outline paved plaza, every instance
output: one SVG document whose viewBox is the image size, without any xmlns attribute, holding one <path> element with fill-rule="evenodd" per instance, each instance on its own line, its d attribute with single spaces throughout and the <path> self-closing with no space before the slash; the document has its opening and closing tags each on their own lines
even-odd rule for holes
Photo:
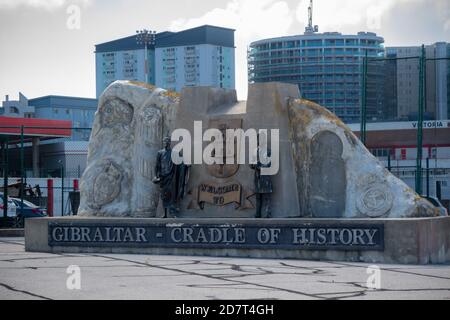
<svg viewBox="0 0 450 320">
<path fill-rule="evenodd" d="M 378 265 L 380 269 L 380 290 L 368 289 L 367 282 L 369 275 L 367 271 L 368 264 L 343 262 L 284 260 L 271 260 L 199 257 L 98 254 L 49 254 L 24 252 L 24 238 L 0 238 L 0 300 L 13 299 L 170 299 L 206 300 L 211 299 L 397 299 L 439 299 L 450 300 L 450 265 L 417 266 L 395 265 Z M 79 266 L 81 289 L 68 290 L 67 281 L 72 275 L 68 266 Z"/>
</svg>

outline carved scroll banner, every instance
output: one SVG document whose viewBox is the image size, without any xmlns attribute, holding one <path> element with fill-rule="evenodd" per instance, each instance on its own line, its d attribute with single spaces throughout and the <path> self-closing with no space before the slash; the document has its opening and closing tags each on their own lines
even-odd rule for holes
<svg viewBox="0 0 450 320">
<path fill-rule="evenodd" d="M 199 186 L 198 191 L 198 202 L 203 209 L 204 204 L 206 203 L 217 206 L 223 206 L 234 203 L 239 207 L 241 203 L 242 186 L 237 183 L 231 183 L 218 185 L 213 183 L 204 183 Z"/>
</svg>

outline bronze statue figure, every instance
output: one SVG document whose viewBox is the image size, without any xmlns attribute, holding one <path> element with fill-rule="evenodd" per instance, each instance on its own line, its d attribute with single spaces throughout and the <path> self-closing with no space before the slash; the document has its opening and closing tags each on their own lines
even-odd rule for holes
<svg viewBox="0 0 450 320">
<path fill-rule="evenodd" d="M 255 172 L 254 180 L 256 197 L 256 218 L 271 218 L 271 195 L 273 192 L 273 187 L 272 182 L 270 176 L 261 174 L 261 168 L 267 168 L 271 167 L 271 162 L 269 161 L 266 163 L 262 163 L 260 157 L 260 153 L 267 150 L 265 154 L 265 158 L 269 159 L 271 156 L 271 150 L 268 148 L 261 148 L 260 143 L 260 137 L 258 134 L 258 146 L 256 150 L 256 164 L 251 164 L 250 166 Z"/>
<path fill-rule="evenodd" d="M 157 158 L 155 172 L 156 176 L 153 181 L 154 183 L 159 184 L 161 192 L 161 199 L 163 203 L 164 213 L 164 218 L 167 218 L 169 213 L 172 216 L 179 212 L 179 208 L 178 208 L 180 200 L 184 198 L 186 191 L 186 187 L 189 176 L 189 166 L 185 165 L 184 163 L 180 165 L 175 165 L 172 160 L 172 156 L 171 141 L 170 137 L 165 137 L 163 141 L 164 148 L 157 153 Z"/>
</svg>

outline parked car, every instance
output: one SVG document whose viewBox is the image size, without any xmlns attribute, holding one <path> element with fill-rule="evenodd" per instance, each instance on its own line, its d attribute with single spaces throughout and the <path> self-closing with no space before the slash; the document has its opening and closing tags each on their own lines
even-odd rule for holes
<svg viewBox="0 0 450 320">
<path fill-rule="evenodd" d="M 12 198 L 8 197 L 7 214 L 8 217 L 12 218 L 16 217 L 17 208 Z M 4 194 L 2 193 L 0 193 L 0 216 L 3 217 L 4 203 Z"/>
<path fill-rule="evenodd" d="M 42 208 L 41 208 L 30 202 L 25 200 L 23 200 L 23 208 L 22 205 L 21 199 L 15 198 L 11 198 L 13 202 L 14 202 L 17 209 L 17 219 L 16 226 L 19 227 L 23 227 L 24 225 L 24 220 L 28 218 L 31 218 L 46 217 L 47 215 L 46 209 Z"/>
<path fill-rule="evenodd" d="M 448 212 L 447 210 L 442 204 L 439 200 L 439 199 L 432 197 L 428 197 L 424 196 L 424 200 L 425 198 L 427 200 L 437 208 L 438 208 L 440 212 L 440 216 L 448 216 Z"/>
</svg>

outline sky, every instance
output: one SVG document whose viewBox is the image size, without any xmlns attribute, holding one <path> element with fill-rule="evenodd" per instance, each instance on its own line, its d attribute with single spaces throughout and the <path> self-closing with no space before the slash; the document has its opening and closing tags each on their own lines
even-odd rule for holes
<svg viewBox="0 0 450 320">
<path fill-rule="evenodd" d="M 239 100 L 245 100 L 247 92 L 247 74 L 246 51 L 250 42 L 270 37 L 302 34 L 307 23 L 309 0 L 166 0 L 162 1 L 150 0 L 0 0 L 0 101 L 8 93 L 11 99 L 17 99 L 19 90 L 29 98 L 47 95 L 63 95 L 87 97 L 95 97 L 95 44 L 105 42 L 134 34 L 135 30 L 145 28 L 158 31 L 177 31 L 206 24 L 235 28 L 236 62 L 236 87 Z M 314 24 L 319 25 L 320 32 L 333 31 L 352 34 L 362 31 L 372 31 L 384 37 L 386 46 L 400 46 L 430 44 L 440 41 L 450 42 L 450 0 L 314 0 Z"/>
</svg>

